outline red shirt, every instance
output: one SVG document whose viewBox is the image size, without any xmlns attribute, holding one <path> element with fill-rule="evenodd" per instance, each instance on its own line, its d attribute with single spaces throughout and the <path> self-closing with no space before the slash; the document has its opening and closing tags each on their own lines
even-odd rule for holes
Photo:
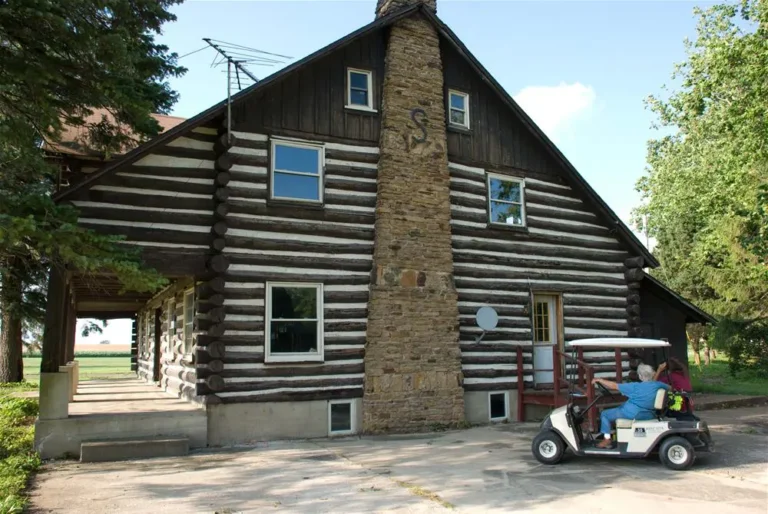
<svg viewBox="0 0 768 514">
<path fill-rule="evenodd" d="M 684 376 L 682 372 L 677 371 L 670 373 L 662 372 L 660 377 L 658 379 L 659 382 L 665 383 L 671 385 L 672 389 L 677 391 L 692 392 L 692 386 L 690 380 Z"/>
</svg>

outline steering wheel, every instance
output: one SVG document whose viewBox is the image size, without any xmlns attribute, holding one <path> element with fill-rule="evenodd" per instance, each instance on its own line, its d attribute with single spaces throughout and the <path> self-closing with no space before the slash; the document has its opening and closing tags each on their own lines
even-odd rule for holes
<svg viewBox="0 0 768 514">
<path fill-rule="evenodd" d="M 596 384 L 600 390 L 603 395 L 612 396 L 613 398 L 614 394 L 614 393 L 606 387 L 600 382 L 596 382 Z"/>
</svg>

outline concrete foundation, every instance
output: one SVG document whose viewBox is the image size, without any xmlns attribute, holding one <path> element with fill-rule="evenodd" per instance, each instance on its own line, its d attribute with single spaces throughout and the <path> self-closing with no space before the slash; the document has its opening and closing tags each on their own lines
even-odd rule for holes
<svg viewBox="0 0 768 514">
<path fill-rule="evenodd" d="M 79 383 L 79 361 L 75 360 L 69 362 L 68 365 L 72 366 L 72 381 L 73 387 L 72 389 L 74 394 L 77 394 L 77 390 Z"/>
<path fill-rule="evenodd" d="M 465 412 L 465 416 L 468 422 L 474 424 L 484 424 L 491 423 L 490 412 L 489 395 L 498 393 L 501 394 L 506 393 L 507 397 L 507 421 L 517 421 L 517 391 L 513 390 L 508 391 L 479 391 L 465 392 L 464 396 Z"/>
<path fill-rule="evenodd" d="M 323 438 L 330 436 L 329 401 L 304 401 L 294 402 L 251 403 L 212 405 L 208 405 L 208 438 L 209 446 L 229 446 L 243 444 L 251 444 L 262 441 L 294 439 Z M 362 398 L 349 400 L 352 404 L 353 432 L 358 432 L 362 424 Z"/>
<path fill-rule="evenodd" d="M 70 362 L 69 364 L 60 367 L 59 369 L 61 373 L 67 373 L 68 402 L 73 402 L 76 389 L 73 383 L 74 375 L 74 369 Z"/>
<path fill-rule="evenodd" d="M 129 440 L 90 442 L 81 444 L 80 462 L 100 462 L 165 457 L 186 456 L 189 452 L 189 442 L 187 438 L 150 438 Z"/>
<path fill-rule="evenodd" d="M 41 373 L 40 378 L 39 407 L 39 418 L 42 420 L 55 420 L 66 419 L 68 416 L 68 406 L 70 399 L 70 387 L 71 379 L 69 373 L 65 372 L 55 373 Z"/>
</svg>

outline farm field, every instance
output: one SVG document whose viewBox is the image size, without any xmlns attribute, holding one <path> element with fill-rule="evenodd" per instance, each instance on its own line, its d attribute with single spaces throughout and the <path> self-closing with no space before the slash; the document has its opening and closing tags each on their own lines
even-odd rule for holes
<svg viewBox="0 0 768 514">
<path fill-rule="evenodd" d="M 80 380 L 97 379 L 117 379 L 134 377 L 135 373 L 130 370 L 130 355 L 126 352 L 110 352 L 106 351 L 96 352 L 91 351 L 87 352 L 76 352 L 76 357 L 80 364 Z M 24 379 L 30 382 L 38 382 L 41 356 L 24 356 Z"/>
</svg>

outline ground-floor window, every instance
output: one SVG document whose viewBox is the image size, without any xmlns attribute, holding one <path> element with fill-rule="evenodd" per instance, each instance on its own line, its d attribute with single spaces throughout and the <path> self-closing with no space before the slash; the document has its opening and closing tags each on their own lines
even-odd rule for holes
<svg viewBox="0 0 768 514">
<path fill-rule="evenodd" d="M 355 430 L 354 415 L 354 402 L 349 400 L 329 401 L 329 433 L 333 435 L 353 434 Z"/>
<path fill-rule="evenodd" d="M 489 394 L 489 413 L 490 421 L 503 421 L 508 419 L 508 392 L 493 392 Z"/>
<path fill-rule="evenodd" d="M 184 293 L 184 312 L 183 316 L 184 322 L 184 330 L 183 334 L 184 340 L 184 353 L 187 354 L 191 353 L 193 346 L 193 329 L 195 309 L 194 296 L 194 290 L 190 289 Z"/>
<path fill-rule="evenodd" d="M 268 282 L 266 290 L 265 349 L 265 362 L 323 361 L 323 284 Z"/>
</svg>

